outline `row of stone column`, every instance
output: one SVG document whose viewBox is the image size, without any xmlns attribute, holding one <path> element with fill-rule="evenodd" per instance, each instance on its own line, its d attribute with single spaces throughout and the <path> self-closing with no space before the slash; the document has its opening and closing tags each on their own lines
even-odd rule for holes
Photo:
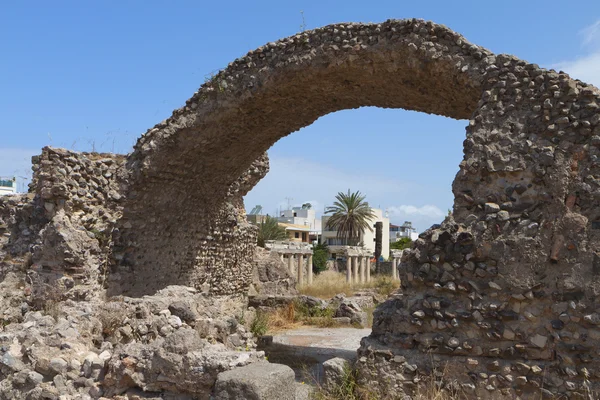
<svg viewBox="0 0 600 400">
<path fill-rule="evenodd" d="M 305 258 L 303 253 L 293 254 L 289 254 L 285 255 L 281 252 L 280 257 L 282 262 L 285 262 L 285 258 L 287 258 L 288 267 L 289 271 L 292 275 L 296 277 L 298 286 L 301 286 L 305 284 L 304 278 L 305 272 L 307 279 L 306 285 L 311 285 L 313 281 L 313 270 L 312 272 L 313 254 L 307 254 L 305 264 Z"/>
<path fill-rule="evenodd" d="M 346 281 L 349 283 L 363 283 L 371 281 L 370 270 L 370 258 L 366 256 L 347 256 Z"/>
</svg>

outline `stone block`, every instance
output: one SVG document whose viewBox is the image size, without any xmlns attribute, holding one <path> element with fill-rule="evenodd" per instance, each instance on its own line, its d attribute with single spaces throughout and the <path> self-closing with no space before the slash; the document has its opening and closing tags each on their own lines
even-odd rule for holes
<svg viewBox="0 0 600 400">
<path fill-rule="evenodd" d="M 236 400 L 240 399 L 257 400 L 295 400 L 296 394 L 295 375 L 293 371 L 290 367 L 281 364 L 265 363 L 262 362 L 220 373 L 217 377 L 214 394 L 214 400 Z"/>
<path fill-rule="evenodd" d="M 332 391 L 337 387 L 339 387 L 343 384 L 344 376 L 350 367 L 350 364 L 348 360 L 338 357 L 325 361 L 323 364 L 323 386 L 325 390 Z"/>
</svg>

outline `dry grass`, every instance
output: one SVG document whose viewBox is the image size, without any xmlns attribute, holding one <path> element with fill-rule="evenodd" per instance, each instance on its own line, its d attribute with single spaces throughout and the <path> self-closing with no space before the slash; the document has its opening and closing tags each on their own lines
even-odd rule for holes
<svg viewBox="0 0 600 400">
<path fill-rule="evenodd" d="M 295 305 L 292 301 L 287 307 L 283 308 L 279 308 L 272 312 L 267 314 L 267 330 L 270 332 L 278 332 L 297 328 L 303 325 L 302 321 L 298 321 L 296 317 L 296 312 Z"/>
<path fill-rule="evenodd" d="M 322 309 L 318 307 L 310 307 L 298 302 L 292 302 L 285 307 L 279 308 L 269 312 L 259 311 L 251 324 L 251 330 L 254 335 L 261 336 L 267 333 L 274 333 L 299 328 L 303 326 L 316 326 L 321 328 L 338 326 L 338 324 L 333 318 L 335 310 L 328 308 Z"/>
<path fill-rule="evenodd" d="M 368 288 L 375 288 L 381 294 L 387 296 L 394 291 L 398 289 L 400 285 L 399 281 L 392 281 L 391 277 L 385 275 L 373 276 L 371 282 L 366 283 L 350 284 L 346 282 L 345 274 L 333 271 L 325 271 L 315 276 L 312 286 L 303 286 L 298 290 L 302 294 L 312 296 L 327 300 L 342 292 L 348 296 L 352 295 L 356 291 Z"/>
<path fill-rule="evenodd" d="M 342 293 L 349 295 L 353 292 L 353 286 L 346 282 L 345 275 L 334 271 L 325 271 L 315 276 L 312 285 L 308 286 L 303 286 L 299 288 L 299 292 L 302 294 L 316 297 L 324 299 L 330 299 L 337 294 Z"/>
</svg>

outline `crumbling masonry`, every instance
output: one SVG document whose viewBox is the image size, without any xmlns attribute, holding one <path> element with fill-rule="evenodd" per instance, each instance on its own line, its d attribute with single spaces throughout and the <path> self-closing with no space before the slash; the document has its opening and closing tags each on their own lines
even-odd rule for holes
<svg viewBox="0 0 600 400">
<path fill-rule="evenodd" d="M 508 55 L 496 55 L 443 26 L 419 20 L 391 21 L 377 24 L 338 24 L 312 30 L 266 45 L 231 63 L 204 85 L 168 119 L 146 132 L 126 160 L 100 162 L 97 168 L 110 170 L 96 185 L 105 189 L 101 197 L 73 195 L 73 187 L 64 193 L 51 189 L 48 199 L 68 198 L 66 203 L 42 204 L 44 183 L 37 183 L 38 207 L 45 207 L 51 225 L 58 223 L 65 204 L 78 204 L 78 219 L 101 227 L 97 236 L 109 244 L 111 266 L 105 283 L 113 293 L 149 294 L 170 284 L 190 285 L 212 294 L 244 293 L 250 282 L 255 230 L 245 222 L 242 198 L 269 170 L 265 150 L 281 138 L 334 111 L 365 106 L 408 109 L 468 120 L 463 160 L 453 185 L 454 215 L 422 235 L 411 250 L 404 253 L 400 271 L 404 291 L 377 310 L 372 336 L 363 340 L 358 366 L 360 381 L 385 394 L 414 390 L 418 377 L 448 363 L 458 388 L 478 396 L 575 392 L 600 383 L 600 310 L 595 310 L 600 290 L 600 132 L 599 89 Z M 85 207 L 97 199 L 112 217 L 112 226 L 104 226 L 96 207 Z M 52 268 L 45 264 L 42 248 L 32 262 L 37 269 Z M 90 248 L 68 249 L 70 253 L 88 252 L 103 261 L 91 242 Z M 71 172 L 52 176 L 56 180 L 73 178 Z"/>
</svg>

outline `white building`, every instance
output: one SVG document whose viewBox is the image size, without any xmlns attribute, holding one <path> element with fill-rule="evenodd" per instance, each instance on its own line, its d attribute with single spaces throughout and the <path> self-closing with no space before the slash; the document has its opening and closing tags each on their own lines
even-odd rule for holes
<svg viewBox="0 0 600 400">
<path fill-rule="evenodd" d="M 13 194 L 17 192 L 17 187 L 16 178 L 8 178 L 0 177 L 0 195 L 2 195 Z"/>
<path fill-rule="evenodd" d="M 398 225 L 390 224 L 389 239 L 390 243 L 395 242 L 402 238 L 409 238 L 414 241 L 414 240 L 418 239 L 418 234 L 410 221 L 405 221 L 402 225 Z"/>
<path fill-rule="evenodd" d="M 359 244 L 370 253 L 374 255 L 375 249 L 375 222 L 382 222 L 383 226 L 382 231 L 382 255 L 386 260 L 389 256 L 390 247 L 389 249 L 390 240 L 389 236 L 390 230 L 390 225 L 389 218 L 385 217 L 381 209 L 372 209 L 376 217 L 369 221 L 370 229 L 363 231 L 360 235 Z M 343 253 L 343 249 L 347 246 L 345 239 L 337 238 L 337 231 L 327 229 L 327 221 L 331 216 L 323 216 L 321 220 L 323 229 L 321 239 L 321 243 L 325 243 L 328 245 L 329 249 L 332 254 L 338 253 Z"/>
<path fill-rule="evenodd" d="M 286 224 L 298 225 L 307 227 L 310 235 L 316 239 L 317 236 L 321 234 L 321 220 L 316 217 L 315 209 L 310 208 L 294 207 L 291 209 L 280 211 L 278 218 L 277 218 L 279 222 Z"/>
</svg>

